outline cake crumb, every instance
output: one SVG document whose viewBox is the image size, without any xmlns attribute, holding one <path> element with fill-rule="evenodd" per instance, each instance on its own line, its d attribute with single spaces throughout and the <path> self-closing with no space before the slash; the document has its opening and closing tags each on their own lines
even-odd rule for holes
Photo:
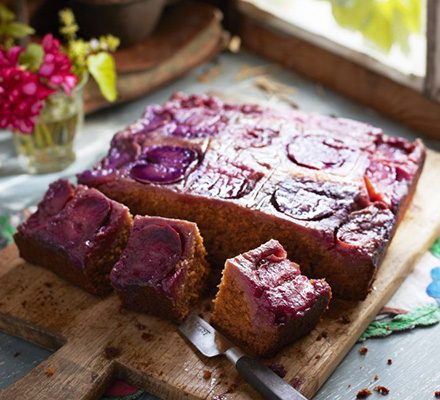
<svg viewBox="0 0 440 400">
<path fill-rule="evenodd" d="M 351 321 L 349 317 L 345 315 L 344 315 L 340 317 L 337 321 L 342 324 L 349 324 Z"/>
<path fill-rule="evenodd" d="M 375 381 L 379 380 L 379 376 L 376 374 L 373 378 L 374 382 Z"/>
<path fill-rule="evenodd" d="M 276 374 L 282 378 L 283 378 L 286 376 L 287 372 L 285 367 L 280 363 L 277 363 L 275 362 L 268 365 L 268 367 Z"/>
<path fill-rule="evenodd" d="M 15 352 L 13 356 L 15 358 L 16 358 L 22 354 L 19 352 Z"/>
<path fill-rule="evenodd" d="M 356 396 L 356 399 L 364 399 L 371 395 L 372 393 L 368 388 L 364 388 L 360 390 L 359 390 Z"/>
<path fill-rule="evenodd" d="M 359 353 L 362 355 L 366 355 L 368 351 L 368 348 L 364 346 L 362 346 L 361 348 L 360 346 Z"/>
<path fill-rule="evenodd" d="M 302 379 L 298 377 L 296 377 L 291 380 L 290 381 L 291 386 L 298 390 L 301 386 L 303 383 Z"/>
<path fill-rule="evenodd" d="M 434 392 L 435 399 L 436 398 L 440 398 L 440 390 L 438 390 Z"/>
<path fill-rule="evenodd" d="M 316 361 L 317 360 L 321 359 L 322 356 L 319 354 L 315 356 Z"/>
<path fill-rule="evenodd" d="M 147 342 L 152 340 L 153 339 L 153 335 L 151 333 L 147 333 L 145 332 L 143 333 L 142 333 L 141 337 L 144 341 L 148 341 Z"/>
<path fill-rule="evenodd" d="M 48 367 L 46 371 L 46 376 L 48 377 L 52 377 L 54 375 L 55 371 L 55 369 L 51 367 Z"/>
<path fill-rule="evenodd" d="M 387 361 L 387 365 L 392 365 L 392 359 L 388 359 Z"/>
<path fill-rule="evenodd" d="M 138 330 L 142 330 L 141 331 L 146 329 L 146 325 L 143 324 L 138 321 L 137 321 L 135 325 Z"/>
<path fill-rule="evenodd" d="M 207 370 L 204 370 L 203 373 L 203 379 L 207 380 L 211 378 L 212 375 L 211 371 Z"/>
<path fill-rule="evenodd" d="M 374 390 L 384 396 L 388 395 L 390 391 L 389 389 L 384 386 L 378 386 L 374 387 Z"/>
<path fill-rule="evenodd" d="M 121 353 L 121 350 L 117 348 L 112 346 L 109 346 L 104 349 L 105 355 L 106 358 L 110 360 L 111 359 L 118 357 Z"/>
<path fill-rule="evenodd" d="M 328 337 L 328 333 L 325 331 L 323 331 L 318 335 L 316 340 L 319 341 L 322 339 L 326 339 Z"/>
</svg>

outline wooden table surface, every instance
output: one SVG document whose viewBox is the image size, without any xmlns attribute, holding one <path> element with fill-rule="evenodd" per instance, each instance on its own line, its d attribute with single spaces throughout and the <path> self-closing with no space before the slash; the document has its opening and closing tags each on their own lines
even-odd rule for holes
<svg viewBox="0 0 440 400">
<path fill-rule="evenodd" d="M 203 72 L 212 67 L 212 63 L 202 66 L 186 77 L 137 101 L 90 116 L 77 140 L 78 160 L 62 173 L 37 176 L 29 176 L 21 173 L 12 159 L 13 153 L 9 136 L 0 133 L 0 161 L 4 161 L 0 174 L 0 212 L 17 210 L 33 204 L 39 199 L 49 183 L 60 176 L 71 176 L 94 163 L 107 149 L 109 141 L 114 132 L 138 117 L 147 103 L 162 102 L 178 89 L 187 92 L 204 92 L 212 90 L 242 94 L 268 99 L 267 95 L 256 88 L 252 79 L 236 81 L 235 76 L 244 65 L 265 65 L 269 62 L 243 52 L 236 55 L 224 54 L 219 57 L 217 67 L 221 73 L 216 78 L 201 83 L 196 78 Z M 440 325 L 430 328 L 422 329 L 368 342 L 369 351 L 367 357 L 359 356 L 357 344 L 314 398 L 322 400 L 353 399 L 359 389 L 371 385 L 374 375 L 381 377 L 379 383 L 393 389 L 387 399 L 431 399 L 435 390 L 440 389 L 440 369 L 437 364 L 440 351 Z M 292 97 L 303 110 L 348 117 L 369 122 L 384 129 L 386 133 L 414 138 L 416 133 L 384 118 L 370 110 L 355 104 L 289 72 L 277 67 L 270 70 L 271 77 L 294 87 L 295 91 Z M 0 333 L 0 389 L 22 376 L 34 366 L 49 355 L 48 351 L 36 347 L 19 339 Z M 426 141 L 430 147 L 440 150 L 440 142 Z M 393 366 L 388 366 L 386 362 L 388 358 L 393 359 Z M 377 393 L 368 398 L 382 398 Z M 153 399 L 148 394 L 144 399 Z"/>
</svg>

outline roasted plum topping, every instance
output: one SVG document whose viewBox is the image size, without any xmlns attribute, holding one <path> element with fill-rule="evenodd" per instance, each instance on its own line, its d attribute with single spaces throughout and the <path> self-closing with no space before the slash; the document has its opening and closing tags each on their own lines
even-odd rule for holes
<svg viewBox="0 0 440 400">
<path fill-rule="evenodd" d="M 49 218 L 60 212 L 73 197 L 75 192 L 75 189 L 69 181 L 61 179 L 50 184 L 48 189 L 42 201 L 39 203 L 37 212 L 31 215 L 24 225 L 28 229 L 36 229 L 40 224 L 44 224 L 47 220 Z"/>
<path fill-rule="evenodd" d="M 321 135 L 308 135 L 304 136 L 296 136 L 287 147 L 287 151 L 289 159 L 300 166 L 312 169 L 321 170 L 335 170 L 343 168 L 348 170 L 353 169 L 359 156 L 359 152 L 344 145 L 342 141 Z"/>
<path fill-rule="evenodd" d="M 104 184 L 110 182 L 114 179 L 117 172 L 111 169 L 104 169 L 96 168 L 91 170 L 87 170 L 77 175 L 78 182 L 85 185 L 91 185 L 89 186 L 98 185 Z"/>
<path fill-rule="evenodd" d="M 160 128 L 165 125 L 173 119 L 172 114 L 166 110 L 162 107 L 157 105 L 153 105 L 147 107 L 144 113 L 143 118 L 144 118 L 143 123 L 144 128 L 142 132 L 145 133 L 151 132 Z"/>
<path fill-rule="evenodd" d="M 280 184 L 272 197 L 272 203 L 277 210 L 295 219 L 309 221 L 320 220 L 328 217 L 343 209 L 347 210 L 354 207 L 362 206 L 366 200 L 362 198 L 357 198 L 357 192 L 356 188 L 351 186 L 337 185 L 330 182 L 317 182 L 312 180 L 302 179 L 291 179 Z"/>
<path fill-rule="evenodd" d="M 263 176 L 263 174 L 245 166 L 232 163 L 226 161 L 218 165 L 209 165 L 192 177 L 189 187 L 192 192 L 197 194 L 226 199 L 238 199 L 250 193 L 255 187 L 257 183 Z"/>
<path fill-rule="evenodd" d="M 339 245 L 346 248 L 356 247 L 372 253 L 377 250 L 378 246 L 385 245 L 391 233 L 391 230 L 395 220 L 394 214 L 381 203 L 375 203 L 361 210 L 351 213 L 347 221 L 338 229 L 336 237 Z"/>
<path fill-rule="evenodd" d="M 293 263 L 286 258 L 286 253 L 283 247 L 278 242 L 274 241 L 270 242 L 271 246 L 267 245 L 263 245 L 258 248 L 243 254 L 244 258 L 251 262 L 251 265 L 254 271 L 254 276 L 258 284 L 255 293 L 257 296 L 261 294 L 263 290 L 279 286 L 285 281 L 291 279 L 300 274 L 300 271 L 296 264 Z"/>
<path fill-rule="evenodd" d="M 124 166 L 132 162 L 137 159 L 141 152 L 141 146 L 137 142 L 135 136 L 130 134 L 126 135 L 124 131 L 114 137 L 112 141 L 112 145 L 109 152 L 102 165 L 102 168 L 107 169 L 119 169 Z"/>
<path fill-rule="evenodd" d="M 127 246 L 130 251 L 126 251 L 124 256 L 115 266 L 112 271 L 111 276 L 112 283 L 116 286 L 123 288 L 132 285 L 145 285 L 160 286 L 164 280 L 175 273 L 176 266 L 182 255 L 182 243 L 179 232 L 169 225 L 163 224 L 143 224 L 139 221 L 135 219 L 135 224 Z"/>
<path fill-rule="evenodd" d="M 223 104 L 215 99 L 207 96 L 193 96 L 187 97 L 178 95 L 163 106 L 151 106 L 147 108 L 144 114 L 144 132 L 147 133 L 156 130 L 161 130 L 170 135 L 179 137 L 190 138 L 201 138 L 217 134 L 226 117 L 224 113 Z"/>
<path fill-rule="evenodd" d="M 50 185 L 39 207 L 39 211 L 46 216 L 51 216 L 56 214 L 62 210 L 66 204 L 74 195 L 75 190 L 72 184 L 66 180 L 57 180 Z"/>
<path fill-rule="evenodd" d="M 301 275 L 298 265 L 286 258 L 286 252 L 277 240 L 270 240 L 264 244 L 237 257 L 232 260 L 248 286 L 252 295 L 257 299 L 259 305 L 271 312 L 274 324 L 284 324 L 289 318 L 301 317 L 316 301 L 318 297 L 329 291 L 328 285 L 323 281 L 311 281 L 306 277 Z"/>
<path fill-rule="evenodd" d="M 41 224 L 35 225 L 29 225 L 25 224 L 22 229 L 30 233 L 46 244 L 67 251 L 71 260 L 77 267 L 82 268 L 86 260 L 86 255 L 89 249 L 93 244 L 93 240 L 101 227 L 107 223 L 108 217 L 111 211 L 111 206 L 109 200 L 99 192 L 94 189 L 89 189 L 79 186 L 74 197 L 57 213 L 52 216 L 48 216 Z"/>
<path fill-rule="evenodd" d="M 396 169 L 391 165 L 377 162 L 375 163 L 371 163 L 366 172 L 365 179 L 366 186 L 371 202 L 380 201 L 390 207 L 392 206 L 393 194 L 396 183 Z"/>
<path fill-rule="evenodd" d="M 245 149 L 250 147 L 255 148 L 260 148 L 268 146 L 272 144 L 273 139 L 279 136 L 279 131 L 269 128 L 262 128 L 256 127 L 245 129 L 239 133 L 240 140 L 235 139 L 234 148 L 239 149 Z"/>
<path fill-rule="evenodd" d="M 395 137 L 387 137 L 379 136 L 376 142 L 377 146 L 375 152 L 375 158 L 386 161 L 396 163 L 406 163 L 411 162 L 411 154 L 416 151 L 418 147 L 416 142 L 409 142 L 403 138 Z"/>
<path fill-rule="evenodd" d="M 143 183 L 149 183 L 168 184 L 177 182 L 183 179 L 189 167 L 195 164 L 198 160 L 198 155 L 196 151 L 192 149 L 181 147 L 164 145 L 166 146 L 156 146 L 150 147 L 144 150 L 144 154 L 140 157 L 136 164 L 131 168 L 130 173 L 131 177 L 136 180 Z"/>
<path fill-rule="evenodd" d="M 93 190 L 94 191 L 88 191 L 74 198 L 62 212 L 55 217 L 48 225 L 45 230 L 49 239 L 53 240 L 61 244 L 65 243 L 69 245 L 79 244 L 92 238 L 105 221 L 111 209 L 109 202 L 106 198 Z"/>
</svg>

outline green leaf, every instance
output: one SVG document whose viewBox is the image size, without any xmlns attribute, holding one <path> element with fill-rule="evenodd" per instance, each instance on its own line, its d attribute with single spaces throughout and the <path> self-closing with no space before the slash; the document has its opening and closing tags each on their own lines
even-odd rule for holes
<svg viewBox="0 0 440 400">
<path fill-rule="evenodd" d="M 20 56 L 20 65 L 25 65 L 28 69 L 33 71 L 37 71 L 41 65 L 44 55 L 44 51 L 41 45 L 34 43 L 30 43 L 26 48 L 24 52 Z"/>
<path fill-rule="evenodd" d="M 88 56 L 87 61 L 87 67 L 89 72 L 93 77 L 97 83 L 99 87 L 101 92 L 106 99 L 111 102 L 115 101 L 117 97 L 116 82 L 116 73 L 114 60 L 112 56 L 108 53 L 104 52 L 99 52 L 99 53 Z"/>
<path fill-rule="evenodd" d="M 18 39 L 25 37 L 34 33 L 34 30 L 29 26 L 25 24 L 18 22 L 12 22 L 5 25 L 4 30 L 4 34 L 8 36 L 12 36 L 13 38 Z"/>
<path fill-rule="evenodd" d="M 430 250 L 431 252 L 435 257 L 440 258 L 440 238 L 439 236 L 432 246 Z"/>
<path fill-rule="evenodd" d="M 10 217 L 5 215 L 0 215 L 0 233 L 6 238 L 7 242 L 12 242 L 15 231 L 14 227 L 11 225 L 10 221 Z"/>
<path fill-rule="evenodd" d="M 412 33 L 419 33 L 421 29 L 421 11 L 426 1 L 423 0 L 326 0 L 330 2 L 333 16 L 337 23 L 344 28 L 354 30 L 362 34 L 366 38 L 384 51 L 389 52 L 394 44 L 398 45 L 404 52 L 409 52 L 409 38 Z"/>
<path fill-rule="evenodd" d="M 360 337 L 359 341 L 363 341 L 370 338 L 383 337 L 390 335 L 394 332 L 409 330 L 417 327 L 434 325 L 440 321 L 440 308 L 436 303 L 431 303 L 426 305 L 419 307 L 408 313 L 395 316 L 395 317 L 387 321 L 375 321 L 371 323 Z"/>
<path fill-rule="evenodd" d="M 0 4 L 0 21 L 5 22 L 9 22 L 14 21 L 16 17 L 15 14 L 4 5 Z"/>
</svg>

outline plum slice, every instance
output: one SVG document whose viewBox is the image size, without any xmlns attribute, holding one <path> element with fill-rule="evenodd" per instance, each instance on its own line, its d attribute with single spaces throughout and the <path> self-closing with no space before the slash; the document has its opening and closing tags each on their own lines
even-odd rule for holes
<svg viewBox="0 0 440 400">
<path fill-rule="evenodd" d="M 396 170 L 394 166 L 384 163 L 376 162 L 369 165 L 364 178 L 369 196 L 372 202 L 379 201 L 384 203 L 390 208 L 392 204 L 392 198 L 396 181 Z"/>
<path fill-rule="evenodd" d="M 122 288 L 131 285 L 160 285 L 166 278 L 174 273 L 177 264 L 181 258 L 183 250 L 180 234 L 172 226 L 163 224 L 150 224 L 142 226 L 139 222 L 135 221 L 134 229 L 129 241 L 125 255 L 115 266 L 112 272 L 111 277 L 113 283 Z"/>
<path fill-rule="evenodd" d="M 189 167 L 195 164 L 198 160 L 198 154 L 195 150 L 177 146 L 164 145 L 162 146 L 155 146 L 149 147 L 144 150 L 144 154 L 140 157 L 138 162 L 131 168 L 130 173 L 131 177 L 140 182 L 145 183 L 151 183 L 166 184 L 178 182 L 183 179 Z"/>
<path fill-rule="evenodd" d="M 255 187 L 258 181 L 263 177 L 263 173 L 256 171 L 249 167 L 236 163 L 230 161 L 223 158 L 219 165 L 209 165 L 204 169 L 198 172 L 197 176 L 194 176 L 189 185 L 191 192 L 212 197 L 216 197 L 224 199 L 238 199 L 250 193 Z"/>
<path fill-rule="evenodd" d="M 287 149 L 288 156 L 290 160 L 300 166 L 317 170 L 334 170 L 342 168 L 352 169 L 359 157 L 359 151 L 345 146 L 343 142 L 337 139 L 316 134 L 318 135 L 311 135 L 297 136 L 288 144 Z"/>
<path fill-rule="evenodd" d="M 63 179 L 59 179 L 49 185 L 49 187 L 42 201 L 38 205 L 37 211 L 29 217 L 25 224 L 27 230 L 37 230 L 40 226 L 44 226 L 48 219 L 60 212 L 73 197 L 75 193 L 75 189 L 69 181 Z"/>
<path fill-rule="evenodd" d="M 328 217 L 342 209 L 349 209 L 353 207 L 357 207 L 357 203 L 361 204 L 367 199 L 357 198 L 356 187 L 338 185 L 327 182 L 317 182 L 312 180 L 300 178 L 296 178 L 281 183 L 273 194 L 272 199 L 272 203 L 277 210 L 295 219 L 307 221 L 320 220 Z"/>
<path fill-rule="evenodd" d="M 69 181 L 60 179 L 50 184 L 50 185 L 41 203 L 39 208 L 40 212 L 46 216 L 51 216 L 56 214 L 62 210 L 66 204 L 74 195 L 75 190 L 73 186 Z"/>
<path fill-rule="evenodd" d="M 56 242 L 65 246 L 70 246 L 74 247 L 79 244 L 91 239 L 98 230 L 104 223 L 111 209 L 108 199 L 101 195 L 93 189 L 84 192 L 80 195 L 74 198 L 48 225 L 40 235 L 47 236 L 47 240 Z"/>
<path fill-rule="evenodd" d="M 375 203 L 361 210 L 353 212 L 348 219 L 338 230 L 336 236 L 338 244 L 346 248 L 356 247 L 367 251 L 374 252 L 380 246 L 385 246 L 391 233 L 395 218 L 392 212 L 381 203 Z"/>
</svg>

